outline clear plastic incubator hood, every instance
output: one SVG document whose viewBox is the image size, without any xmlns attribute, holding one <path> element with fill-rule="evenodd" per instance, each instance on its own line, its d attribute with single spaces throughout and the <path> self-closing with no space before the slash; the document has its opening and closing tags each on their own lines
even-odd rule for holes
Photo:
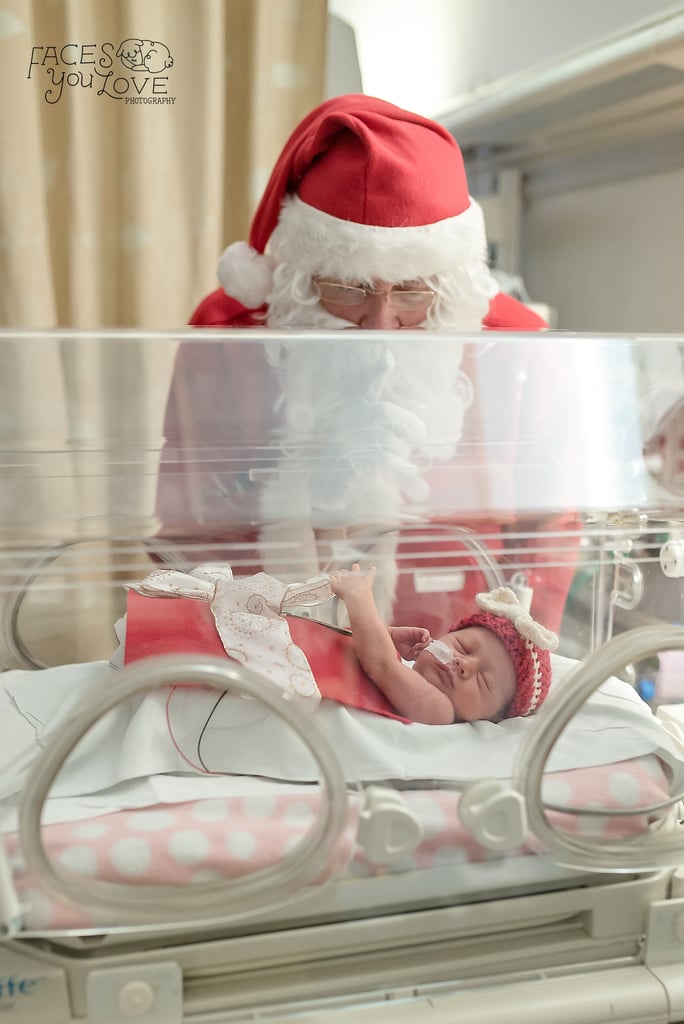
<svg viewBox="0 0 684 1024">
<path fill-rule="evenodd" d="M 684 1022 L 684 834 L 680 801 L 684 792 L 684 338 L 569 335 L 217 331 L 190 332 L 0 332 L 0 616 L 0 1018 L 30 1024 L 280 1021 L 560 1021 Z M 374 602 L 386 626 L 415 626 L 437 641 L 479 610 L 481 593 L 509 603 L 514 628 L 552 634 L 548 697 L 536 675 L 534 712 L 432 725 L 406 720 L 361 670 L 344 600 L 334 594 L 330 575 L 358 564 L 363 574 L 374 568 Z"/>
</svg>

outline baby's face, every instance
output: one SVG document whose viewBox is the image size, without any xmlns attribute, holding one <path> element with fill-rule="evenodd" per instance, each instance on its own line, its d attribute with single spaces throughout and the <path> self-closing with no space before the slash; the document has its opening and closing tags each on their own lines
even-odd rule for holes
<svg viewBox="0 0 684 1024">
<path fill-rule="evenodd" d="M 422 651 L 412 667 L 427 681 L 446 695 L 454 707 L 454 722 L 466 722 L 482 720 L 498 721 L 502 719 L 516 692 L 516 675 L 513 663 L 504 644 L 496 634 L 483 626 L 472 626 L 447 634 L 439 639 L 453 652 L 453 661 L 445 666 L 428 651 Z"/>
</svg>

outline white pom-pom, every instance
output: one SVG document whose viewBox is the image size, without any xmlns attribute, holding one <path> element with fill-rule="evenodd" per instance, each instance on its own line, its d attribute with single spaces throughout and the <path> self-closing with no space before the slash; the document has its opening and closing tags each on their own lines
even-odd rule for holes
<svg viewBox="0 0 684 1024">
<path fill-rule="evenodd" d="M 264 304 L 271 290 L 275 263 L 271 256 L 259 253 L 244 241 L 239 241 L 228 246 L 221 255 L 218 266 L 218 274 L 219 280 L 226 294 L 236 299 L 249 309 L 256 309 Z"/>
</svg>

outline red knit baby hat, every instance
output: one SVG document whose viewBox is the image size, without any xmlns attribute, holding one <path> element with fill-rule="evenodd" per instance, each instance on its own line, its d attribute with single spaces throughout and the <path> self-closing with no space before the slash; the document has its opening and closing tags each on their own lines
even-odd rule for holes
<svg viewBox="0 0 684 1024">
<path fill-rule="evenodd" d="M 510 588 L 502 587 L 476 596 L 476 603 L 483 610 L 461 620 L 450 628 L 449 633 L 472 626 L 486 627 L 500 638 L 513 662 L 516 671 L 517 685 L 516 693 L 506 713 L 505 718 L 522 717 L 532 714 L 547 697 L 551 682 L 551 671 L 550 652 L 558 646 L 558 636 L 536 623 L 520 604 L 516 595 Z"/>
<path fill-rule="evenodd" d="M 486 245 L 482 212 L 469 196 L 462 154 L 452 135 L 438 123 L 376 98 L 360 94 L 332 98 L 311 111 L 292 133 L 276 163 L 252 222 L 249 243 L 237 242 L 227 248 L 219 262 L 219 277 L 226 292 L 252 309 L 264 302 L 270 289 L 274 265 L 286 259 L 310 272 L 350 280 L 410 280 L 424 278 L 484 256 Z M 272 255 L 264 255 L 271 239 Z"/>
</svg>

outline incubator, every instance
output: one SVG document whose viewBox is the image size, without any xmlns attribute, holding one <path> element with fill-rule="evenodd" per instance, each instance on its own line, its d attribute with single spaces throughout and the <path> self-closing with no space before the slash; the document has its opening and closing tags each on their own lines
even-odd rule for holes
<svg viewBox="0 0 684 1024">
<path fill-rule="evenodd" d="M 684 792 L 684 415 L 680 414 L 684 338 L 495 333 L 459 336 L 417 333 L 211 331 L 1 332 L 0 651 L 0 1018 L 19 1024 L 94 1022 L 362 1021 L 684 1021 L 684 839 L 680 801 Z M 344 605 L 330 592 L 330 572 L 356 564 L 375 567 L 374 597 L 385 623 L 428 629 L 436 659 L 449 662 L 441 638 L 474 609 L 476 594 L 506 586 L 528 615 L 558 635 L 549 697 L 530 717 L 430 726 L 404 720 L 344 695 L 339 676 L 351 642 Z"/>
</svg>

